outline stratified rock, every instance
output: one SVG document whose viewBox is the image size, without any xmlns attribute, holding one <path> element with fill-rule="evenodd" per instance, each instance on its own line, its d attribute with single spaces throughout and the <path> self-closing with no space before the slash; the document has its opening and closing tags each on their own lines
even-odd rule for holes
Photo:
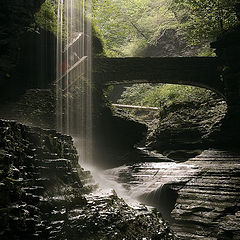
<svg viewBox="0 0 240 240">
<path fill-rule="evenodd" d="M 240 219 L 239 215 L 240 207 L 240 193 L 239 189 L 240 177 L 239 153 L 234 153 L 223 151 L 213 151 L 205 151 L 197 157 L 187 162 L 187 163 L 198 167 L 197 174 L 181 188 L 178 192 L 178 197 L 175 208 L 170 215 L 174 218 L 173 228 L 180 240 L 181 239 L 192 240 L 196 239 L 217 240 L 240 239 Z"/>
<path fill-rule="evenodd" d="M 108 174 L 114 173 L 115 180 L 121 182 L 126 189 L 133 195 L 137 197 L 144 203 L 156 207 L 170 223 L 171 228 L 176 236 L 180 240 L 227 240 L 240 239 L 240 166 L 239 162 L 240 156 L 240 152 L 232 152 L 220 150 L 205 150 L 202 154 L 183 163 L 170 162 L 156 162 L 138 163 L 131 166 L 124 166 L 117 169 L 108 170 Z"/>
<path fill-rule="evenodd" d="M 89 171 L 84 171 L 78 163 L 78 156 L 71 137 L 60 134 L 53 130 L 45 130 L 35 127 L 30 127 L 11 121 L 0 121 L 0 238 L 4 240 L 13 239 L 13 240 L 42 239 L 57 239 L 61 240 L 68 239 L 75 240 L 79 239 L 90 240 L 110 239 L 115 240 L 129 239 L 130 240 L 141 239 L 172 240 L 173 236 L 169 229 L 160 216 L 156 213 L 147 211 L 145 207 L 138 210 L 131 208 L 113 192 L 104 195 L 96 192 L 92 193 L 97 187 L 93 181 Z"/>
<path fill-rule="evenodd" d="M 208 100 L 202 101 L 197 101 L 197 100 L 190 102 L 176 103 L 171 105 L 160 112 L 160 118 L 157 125 L 155 127 L 150 133 L 147 140 L 148 147 L 152 149 L 156 150 L 172 159 L 179 161 L 184 161 L 201 153 L 204 148 L 209 147 L 210 141 L 205 137 L 210 133 L 218 131 L 221 125 L 221 121 L 225 116 L 227 107 L 225 102 L 212 94 Z"/>
</svg>

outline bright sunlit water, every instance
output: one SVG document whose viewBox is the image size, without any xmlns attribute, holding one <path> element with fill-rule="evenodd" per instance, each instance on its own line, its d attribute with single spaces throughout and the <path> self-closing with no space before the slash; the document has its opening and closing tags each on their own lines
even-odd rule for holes
<svg viewBox="0 0 240 240">
<path fill-rule="evenodd" d="M 92 135 L 92 115 L 91 70 L 91 47 L 91 0 L 58 0 L 58 16 L 57 39 L 57 59 L 56 70 L 57 74 L 56 85 L 56 98 L 57 102 L 56 106 L 57 126 L 58 131 L 72 136 L 77 139 L 77 144 L 80 144 L 81 153 L 80 155 L 81 161 L 91 161 Z"/>
<path fill-rule="evenodd" d="M 91 62 L 91 13 L 91 1 L 87 0 L 58 0 L 58 18 L 57 41 L 57 62 L 56 69 L 57 73 L 56 86 L 56 95 L 57 105 L 56 109 L 57 121 L 57 130 L 63 133 L 70 135 L 74 138 L 74 143 L 77 148 L 79 155 L 81 164 L 85 169 L 90 170 L 96 182 L 99 186 L 99 194 L 112 194 L 114 190 L 119 197 L 123 198 L 130 204 L 137 206 L 137 203 L 132 198 L 128 197 L 128 193 L 121 185 L 114 181 L 106 179 L 104 172 L 92 166 L 92 110 L 91 73 L 92 69 Z"/>
<path fill-rule="evenodd" d="M 141 179 L 136 179 L 137 184 L 130 182 L 127 184 L 118 183 L 118 179 L 114 178 L 122 171 L 128 167 L 125 166 L 107 171 L 103 171 L 92 165 L 92 93 L 91 89 L 92 83 L 92 66 L 91 15 L 91 0 L 59 0 L 58 5 L 57 49 L 57 59 L 56 70 L 57 74 L 56 85 L 56 105 L 57 127 L 58 131 L 70 135 L 74 138 L 74 143 L 77 148 L 79 155 L 81 164 L 85 169 L 90 170 L 96 182 L 99 186 L 99 194 L 111 194 L 115 191 L 119 197 L 124 199 L 131 206 L 137 208 L 144 208 L 137 200 L 140 194 L 147 193 L 159 188 L 164 182 L 163 178 L 160 182 L 161 175 L 165 171 L 170 171 L 171 167 L 175 167 L 175 163 L 161 163 L 154 166 L 154 162 L 149 166 L 142 166 L 147 172 L 146 176 L 149 175 L 148 179 L 144 177 L 144 172 L 141 173 Z M 165 175 L 165 183 L 168 180 Z M 149 174 L 152 171 L 156 172 Z"/>
</svg>

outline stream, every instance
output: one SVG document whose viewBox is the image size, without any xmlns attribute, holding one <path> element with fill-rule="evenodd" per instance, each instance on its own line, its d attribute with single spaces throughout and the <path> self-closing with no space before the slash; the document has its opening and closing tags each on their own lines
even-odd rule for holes
<svg viewBox="0 0 240 240">
<path fill-rule="evenodd" d="M 239 203 L 240 193 L 239 188 L 240 172 L 239 153 L 213 149 L 203 151 L 200 155 L 185 162 L 175 162 L 167 158 L 160 154 L 156 154 L 140 148 L 142 152 L 143 162 L 118 167 L 106 170 L 100 174 L 95 171 L 91 170 L 101 188 L 115 189 L 113 190 L 131 206 L 143 206 L 142 204 L 155 208 L 161 213 L 165 220 L 169 223 L 175 234 L 180 239 L 217 239 L 240 239 L 240 207 Z"/>
</svg>

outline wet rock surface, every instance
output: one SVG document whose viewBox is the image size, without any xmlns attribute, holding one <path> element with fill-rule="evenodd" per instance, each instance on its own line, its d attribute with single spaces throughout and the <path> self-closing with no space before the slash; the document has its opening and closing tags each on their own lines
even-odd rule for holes
<svg viewBox="0 0 240 240">
<path fill-rule="evenodd" d="M 216 97 L 213 93 L 208 99 L 199 101 L 198 100 L 190 102 L 180 103 L 175 103 L 164 109 L 160 113 L 160 117 L 157 124 L 152 129 L 147 139 L 147 144 L 149 148 L 159 151 L 160 153 L 177 161 L 184 161 L 201 153 L 202 150 L 213 146 L 218 141 L 217 133 L 221 130 L 222 120 L 224 119 L 227 109 L 226 103 L 220 98 Z M 208 136 L 211 135 L 211 138 Z"/>
<path fill-rule="evenodd" d="M 167 162 L 155 162 L 137 163 L 133 165 L 120 167 L 116 169 L 108 170 L 107 174 L 119 182 L 133 195 L 145 203 L 156 207 L 170 223 L 171 227 L 178 239 L 183 240 L 201 239 L 208 240 L 221 240 L 240 239 L 240 219 L 239 215 L 240 199 L 239 182 L 240 184 L 240 166 L 239 161 L 240 157 L 240 153 L 218 150 L 205 150 L 202 154 L 183 163 Z"/>
<path fill-rule="evenodd" d="M 198 174 L 185 184 L 178 192 L 179 196 L 176 202 L 175 208 L 171 214 L 175 221 L 173 224 L 173 228 L 178 234 L 180 239 L 219 239 L 223 240 L 234 239 L 240 239 L 240 219 L 239 215 L 240 207 L 240 193 L 239 189 L 240 175 L 240 163 L 239 165 L 240 154 L 224 151 L 205 151 L 200 155 L 193 159 L 189 160 L 189 163 L 199 167 Z"/>
<path fill-rule="evenodd" d="M 171 233 L 162 219 L 157 213 L 147 211 L 145 208 L 137 209 L 132 209 L 122 200 L 118 198 L 114 192 L 103 195 L 99 193 L 89 193 L 97 188 L 89 172 L 84 170 L 79 166 L 77 152 L 73 144 L 71 137 L 62 135 L 53 130 L 43 130 L 39 128 L 28 127 L 12 121 L 6 121 L 0 120 L 0 127 L 0 214 L 0 238 L 4 240 L 11 239 L 87 239 L 174 239 Z"/>
</svg>

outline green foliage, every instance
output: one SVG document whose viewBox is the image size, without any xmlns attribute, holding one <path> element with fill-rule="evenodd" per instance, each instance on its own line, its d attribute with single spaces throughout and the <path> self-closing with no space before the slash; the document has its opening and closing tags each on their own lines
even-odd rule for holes
<svg viewBox="0 0 240 240">
<path fill-rule="evenodd" d="M 56 35 L 57 35 L 57 4 L 56 0 L 46 0 L 41 7 L 40 11 L 35 14 L 35 21 L 38 27 L 40 27 L 44 29 L 46 29 L 52 32 Z"/>
<path fill-rule="evenodd" d="M 235 5 L 237 0 L 181 0 L 169 0 L 171 3 L 169 8 L 174 14 L 178 22 L 178 26 L 181 31 L 185 34 L 190 43 L 194 44 L 198 44 L 204 40 L 211 41 L 213 40 L 225 30 L 227 30 L 236 24 L 237 24 L 237 20 L 235 12 Z"/>
<path fill-rule="evenodd" d="M 148 45 L 147 41 L 144 39 L 134 39 L 125 46 L 121 48 L 121 53 L 122 51 L 123 56 L 142 56 L 142 50 L 146 48 Z"/>
<path fill-rule="evenodd" d="M 106 50 L 106 54 L 111 57 L 124 56 L 138 56 L 138 53 L 149 44 L 154 44 L 164 31 L 166 29 L 175 29 L 187 38 L 189 45 L 202 44 L 216 39 L 224 30 L 228 30 L 237 23 L 234 4 L 239 0 L 149 0 L 93 0 L 93 21 L 100 30 L 102 34 Z M 204 49 L 205 53 L 201 53 L 201 55 L 211 55 L 210 51 Z"/>
<path fill-rule="evenodd" d="M 144 48 L 147 43 L 153 42 L 162 30 L 163 29 L 171 27 L 175 24 L 174 16 L 171 12 L 167 10 L 167 2 L 164 0 L 132 0 L 128 1 L 120 0 L 93 0 L 93 23 L 101 30 L 105 45 L 107 55 L 112 57 L 121 56 L 131 56 L 136 54 L 137 48 Z"/>
<path fill-rule="evenodd" d="M 168 84 L 153 86 L 149 84 L 136 84 L 126 88 L 118 102 L 122 104 L 136 105 L 156 107 L 160 107 L 168 106 L 174 103 L 179 103 L 197 101 L 201 102 L 206 100 L 211 96 L 211 92 L 212 91 L 196 87 L 189 86 L 175 85 Z"/>
<path fill-rule="evenodd" d="M 148 92 L 152 90 L 154 88 L 149 84 L 135 84 L 130 87 L 126 87 L 126 90 L 122 93 L 121 97 L 118 101 L 118 103 L 122 104 L 135 105 L 140 105 L 140 106 L 144 105 L 144 103 L 143 101 Z"/>
</svg>

